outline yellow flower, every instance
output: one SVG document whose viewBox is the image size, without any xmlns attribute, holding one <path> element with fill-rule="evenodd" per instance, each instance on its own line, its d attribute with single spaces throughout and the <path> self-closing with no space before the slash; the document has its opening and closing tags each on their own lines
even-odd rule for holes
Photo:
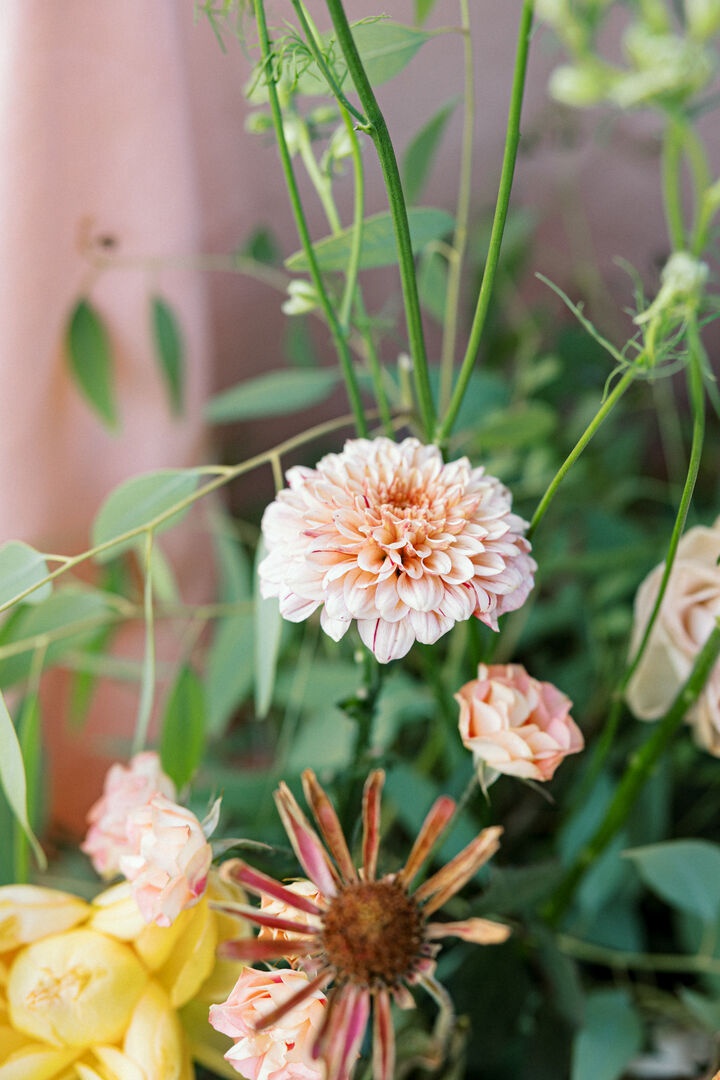
<svg viewBox="0 0 720 1080">
<path fill-rule="evenodd" d="M 240 963 L 214 959 L 218 943 L 237 936 L 238 921 L 210 906 L 212 901 L 239 901 L 243 894 L 211 872 L 206 895 L 166 928 L 144 922 L 127 882 L 109 889 L 89 904 L 63 892 L 34 886 L 0 887 L 0 1080 L 193 1080 L 193 1058 L 231 1077 L 207 1020 L 209 1002 L 225 997 L 239 975 Z"/>
</svg>

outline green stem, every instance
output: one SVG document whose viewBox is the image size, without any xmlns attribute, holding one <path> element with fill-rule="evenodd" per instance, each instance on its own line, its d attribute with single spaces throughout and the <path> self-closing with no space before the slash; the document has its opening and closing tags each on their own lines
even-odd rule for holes
<svg viewBox="0 0 720 1080">
<path fill-rule="evenodd" d="M 266 74 L 266 83 L 281 163 L 300 241 L 307 260 L 312 280 L 315 287 L 336 348 L 358 434 L 365 437 L 368 430 L 356 377 L 351 358 L 347 339 L 341 328 L 324 284 L 315 254 L 303 208 L 283 128 L 283 122 L 273 67 L 273 57 L 264 8 L 264 0 L 254 0 L 254 5 L 262 59 Z"/>
<path fill-rule="evenodd" d="M 595 944 L 570 935 L 558 934 L 554 940 L 561 951 L 580 960 L 618 970 L 629 970 L 684 973 L 698 973 L 720 975 L 720 958 L 704 954 L 687 955 L 640 953 L 622 951 Z"/>
<path fill-rule="evenodd" d="M 336 100 L 344 110 L 351 114 L 361 126 L 366 126 L 367 120 L 363 115 L 346 97 L 331 68 L 321 50 L 319 36 L 302 0 L 291 0 L 307 42 L 316 63 Z"/>
<path fill-rule="evenodd" d="M 435 421 L 435 413 L 429 379 L 428 365 L 413 253 L 406 206 L 397 161 L 385 120 L 367 76 L 355 43 L 341 0 L 326 0 L 328 10 L 351 77 L 367 119 L 363 126 L 375 145 L 385 182 L 398 252 L 399 267 L 410 349 L 413 359 L 413 368 L 420 414 L 426 438 L 431 439 Z"/>
<path fill-rule="evenodd" d="M 565 460 L 553 479 L 541 499 L 530 523 L 527 535 L 531 537 L 545 514 L 560 484 L 608 415 L 629 387 L 635 376 L 635 367 L 629 367 L 605 400 L 595 416 L 586 429 L 578 442 Z"/>
<path fill-rule="evenodd" d="M 472 182 L 472 158 L 475 117 L 475 90 L 473 44 L 470 30 L 469 7 L 468 0 L 460 0 L 464 66 L 464 112 L 461 151 L 460 174 L 457 203 L 455 232 L 449 256 L 445 312 L 440 365 L 440 408 L 441 414 L 447 407 L 451 397 L 461 290 L 462 272 L 467 241 Z"/>
<path fill-rule="evenodd" d="M 349 329 L 354 298 L 356 293 L 363 236 L 364 218 L 364 198 L 365 194 L 364 173 L 360 147 L 355 130 L 347 110 L 341 108 L 341 115 L 351 146 L 353 167 L 354 189 L 353 234 L 350 256 L 346 273 L 346 282 L 339 317 L 341 325 L 345 331 Z"/>
<path fill-rule="evenodd" d="M 154 605 L 152 559 L 154 536 L 153 530 L 148 530 L 146 535 L 145 556 L 144 616 L 145 626 L 145 646 L 137 720 L 131 753 L 136 754 L 143 750 L 146 745 L 154 698 L 156 675 L 156 658 L 154 624 Z"/>
<path fill-rule="evenodd" d="M 588 843 L 583 847 L 560 884 L 545 912 L 550 923 L 557 923 L 566 910 L 584 876 L 624 825 L 641 791 L 654 768 L 701 692 L 720 653 L 720 620 L 716 620 L 714 629 L 698 654 L 690 674 L 666 713 L 655 725 L 649 738 L 632 757 L 620 781 L 602 822 Z"/>
<path fill-rule="evenodd" d="M 670 117 L 664 136 L 662 159 L 662 183 L 664 204 L 668 233 L 674 250 L 682 251 L 686 246 L 681 184 L 682 151 L 684 138 L 682 125 L 676 117 Z"/>
<path fill-rule="evenodd" d="M 488 312 L 497 270 L 505 225 L 507 218 L 520 136 L 520 124 L 534 8 L 534 0 L 524 0 L 520 22 L 506 138 L 500 181 L 486 263 L 468 343 L 450 404 L 436 431 L 435 441 L 442 445 L 446 442 L 457 419 L 475 363 Z"/>
<path fill-rule="evenodd" d="M 578 801 L 583 801 L 599 774 L 612 748 L 621 718 L 625 692 L 644 654 L 663 601 L 672 570 L 678 546 L 684 530 L 699 470 L 704 442 L 705 426 L 705 403 L 702 370 L 703 347 L 699 337 L 697 323 L 694 318 L 688 326 L 690 353 L 688 387 L 693 416 L 692 440 L 687 472 L 665 560 L 665 566 L 655 602 L 640 643 L 615 692 L 608 720 L 596 745 L 592 761 L 578 795 Z"/>
</svg>

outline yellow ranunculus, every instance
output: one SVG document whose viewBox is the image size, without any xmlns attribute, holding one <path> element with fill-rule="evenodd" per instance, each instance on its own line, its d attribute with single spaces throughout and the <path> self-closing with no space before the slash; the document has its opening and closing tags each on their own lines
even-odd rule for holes
<svg viewBox="0 0 720 1080">
<path fill-rule="evenodd" d="M 89 904 L 60 891 L 32 886 L 0 887 L 0 1080 L 193 1080 L 192 1057 L 205 1062 L 219 1060 L 223 1074 L 227 1067 L 214 1045 L 215 1035 L 206 1020 L 211 1000 L 222 1000 L 238 976 L 241 964 L 214 960 L 218 942 L 238 935 L 238 921 L 213 909 L 212 901 L 239 901 L 244 897 L 211 871 L 206 896 L 166 928 L 144 923 L 128 885 L 113 886 Z"/>
</svg>

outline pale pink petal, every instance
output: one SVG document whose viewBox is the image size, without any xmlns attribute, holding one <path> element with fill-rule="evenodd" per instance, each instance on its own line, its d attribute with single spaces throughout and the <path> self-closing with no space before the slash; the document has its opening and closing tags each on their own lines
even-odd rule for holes
<svg viewBox="0 0 720 1080">
<path fill-rule="evenodd" d="M 328 897 L 336 895 L 339 879 L 333 867 L 321 842 L 300 809 L 294 797 L 285 784 L 281 783 L 275 795 L 275 801 L 286 831 L 297 856 L 307 875 L 316 885 L 321 893 Z"/>
<path fill-rule="evenodd" d="M 393 1080 L 395 1073 L 395 1040 L 390 1007 L 390 998 L 387 991 L 380 990 L 374 995 L 373 1004 L 374 1017 L 373 1046 L 373 1080 Z"/>
<path fill-rule="evenodd" d="M 426 936 L 432 940 L 452 936 L 480 945 L 498 944 L 507 940 L 511 933 L 510 927 L 482 918 L 474 917 L 459 922 L 431 923 L 426 926 Z"/>
<path fill-rule="evenodd" d="M 364 879 L 369 881 L 375 880 L 379 845 L 380 809 L 382 791 L 385 779 L 385 772 L 381 770 L 374 770 L 368 777 L 365 784 L 363 794 L 363 871 Z"/>
</svg>

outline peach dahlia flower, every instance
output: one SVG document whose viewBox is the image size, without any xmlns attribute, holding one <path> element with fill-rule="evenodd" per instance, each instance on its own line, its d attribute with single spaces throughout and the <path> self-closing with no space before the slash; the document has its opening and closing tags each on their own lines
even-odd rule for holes
<svg viewBox="0 0 720 1080">
<path fill-rule="evenodd" d="M 234 1023 L 251 1023 L 256 1033 L 266 1032 L 279 1039 L 290 1013 L 321 992 L 327 992 L 327 1006 L 319 1028 L 313 1034 L 312 1058 L 325 1067 L 325 1080 L 350 1080 L 372 1015 L 373 1031 L 372 1072 L 374 1080 L 393 1080 L 395 1073 L 395 1042 L 391 1011 L 392 1002 L 406 1009 L 415 1005 L 411 989 L 420 985 L 439 1003 L 447 998 L 434 973 L 439 940 L 449 935 L 477 944 L 503 943 L 510 934 L 508 927 L 477 917 L 451 922 L 437 920 L 435 915 L 497 850 L 502 829 L 493 826 L 480 832 L 460 853 L 416 888 L 411 887 L 453 814 L 456 805 L 450 797 L 440 797 L 429 811 L 403 868 L 378 878 L 380 807 L 384 771 L 374 770 L 366 781 L 363 797 L 362 870 L 356 868 L 333 805 L 310 769 L 303 774 L 303 789 L 320 834 L 311 826 L 288 787 L 281 783 L 275 802 L 296 855 L 317 892 L 312 900 L 304 890 L 291 889 L 237 859 L 226 863 L 221 872 L 259 896 L 281 902 L 280 915 L 246 905 L 233 905 L 227 910 L 263 927 L 284 932 L 282 936 L 224 943 L 220 954 L 248 962 L 292 959 L 304 966 L 296 990 L 259 1017 L 254 1007 L 234 1015 Z"/>
<path fill-rule="evenodd" d="M 131 852 L 132 846 L 127 837 L 127 820 L 131 812 L 147 804 L 156 793 L 161 793 L 171 799 L 176 797 L 175 784 L 162 770 L 158 754 L 150 750 L 135 755 L 127 767 L 117 762 L 107 771 L 102 795 L 88 812 L 89 831 L 80 849 L 90 857 L 96 871 L 104 878 L 114 877 L 120 871 L 120 857 Z"/>
<path fill-rule="evenodd" d="M 531 589 L 536 566 L 523 533 L 527 524 L 511 511 L 511 497 L 504 485 L 464 458 L 445 464 L 438 448 L 409 437 L 399 444 L 385 437 L 347 441 L 342 453 L 326 455 L 314 469 L 295 467 L 287 472 L 288 485 L 265 510 L 262 526 L 267 553 L 259 568 L 263 596 L 278 596 L 281 614 L 290 621 L 302 621 L 321 607 L 321 625 L 334 640 L 341 639 L 355 619 L 363 641 L 382 663 L 404 656 L 416 640 L 430 645 L 459 621 L 475 616 L 496 630 L 498 616 L 521 606 Z"/>
<path fill-rule="evenodd" d="M 476 764 L 485 771 L 484 778 L 487 785 L 500 773 L 538 781 L 549 780 L 564 757 L 580 751 L 584 746 L 583 735 L 568 713 L 573 703 L 552 684 L 531 678 L 521 665 L 481 665 L 478 669 L 478 677 L 464 685 L 455 697 L 460 707 L 459 727 L 463 743 L 473 754 Z"/>
</svg>

